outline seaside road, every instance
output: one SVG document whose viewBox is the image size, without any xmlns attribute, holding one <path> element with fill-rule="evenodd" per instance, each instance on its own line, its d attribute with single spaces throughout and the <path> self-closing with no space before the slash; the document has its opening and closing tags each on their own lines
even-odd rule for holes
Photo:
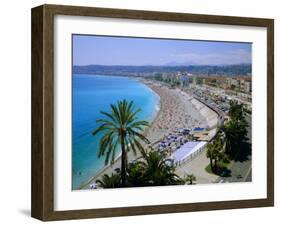
<svg viewBox="0 0 281 226">
<path fill-rule="evenodd" d="M 217 182 L 240 182 L 251 181 L 251 167 L 252 163 L 251 159 L 247 160 L 242 162 L 238 161 L 233 162 L 229 170 L 231 170 L 231 176 L 229 177 L 219 177 L 217 180 Z"/>
</svg>

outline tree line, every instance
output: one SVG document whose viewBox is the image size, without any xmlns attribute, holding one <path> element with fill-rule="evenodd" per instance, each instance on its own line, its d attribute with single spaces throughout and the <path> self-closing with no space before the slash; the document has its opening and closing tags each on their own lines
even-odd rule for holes
<svg viewBox="0 0 281 226">
<path fill-rule="evenodd" d="M 210 166 L 213 173 L 217 174 L 221 174 L 225 169 L 225 165 L 232 160 L 236 160 L 237 157 L 241 155 L 245 157 L 249 154 L 247 148 L 245 148 L 245 143 L 248 141 L 247 134 L 248 133 L 247 128 L 249 126 L 246 120 L 246 116 L 247 112 L 243 104 L 240 104 L 235 101 L 230 101 L 230 109 L 228 115 L 229 115 L 229 119 L 224 125 L 220 127 L 216 135 L 212 141 L 207 145 L 207 150 L 206 155 L 210 161 Z"/>
</svg>

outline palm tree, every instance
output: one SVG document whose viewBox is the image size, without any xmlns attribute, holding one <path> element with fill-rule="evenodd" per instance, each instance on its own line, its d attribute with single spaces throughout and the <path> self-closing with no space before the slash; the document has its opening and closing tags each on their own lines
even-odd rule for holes
<svg viewBox="0 0 281 226">
<path fill-rule="evenodd" d="M 224 151 L 224 138 L 222 133 L 220 131 L 216 136 L 212 142 L 207 145 L 207 150 L 206 155 L 210 160 L 210 165 L 213 172 L 217 173 L 218 171 L 218 162 L 223 161 L 227 161 L 227 156 Z"/>
<path fill-rule="evenodd" d="M 100 185 L 101 187 L 106 188 L 115 188 L 120 187 L 120 173 L 116 172 L 118 173 L 112 173 L 110 177 L 108 174 L 104 174 L 101 179 L 102 180 L 96 180 L 96 183 Z"/>
<path fill-rule="evenodd" d="M 153 186 L 168 185 L 183 184 L 183 182 L 181 178 L 176 174 L 175 173 L 175 167 L 172 160 L 170 159 L 166 159 L 166 155 L 163 153 L 156 151 L 151 151 L 144 155 L 144 162 L 143 162 L 145 170 L 144 176 L 144 180 L 146 184 L 146 185 Z"/>
<path fill-rule="evenodd" d="M 148 139 L 142 134 L 145 127 L 149 126 L 149 122 L 142 120 L 138 120 L 137 114 L 142 110 L 140 108 L 135 110 L 133 101 L 127 102 L 129 101 L 125 100 L 119 101 L 118 100 L 117 105 L 110 104 L 111 112 L 107 112 L 101 111 L 101 114 L 105 116 L 105 119 L 100 119 L 95 122 L 102 123 L 93 133 L 94 136 L 102 131 L 104 133 L 99 143 L 99 148 L 98 157 L 105 156 L 105 164 L 107 165 L 111 156 L 111 165 L 115 159 L 115 153 L 117 148 L 121 146 L 121 183 L 124 188 L 126 181 L 126 172 L 127 154 L 130 149 L 136 154 L 136 151 L 144 152 L 141 141 L 149 143 Z"/>
</svg>

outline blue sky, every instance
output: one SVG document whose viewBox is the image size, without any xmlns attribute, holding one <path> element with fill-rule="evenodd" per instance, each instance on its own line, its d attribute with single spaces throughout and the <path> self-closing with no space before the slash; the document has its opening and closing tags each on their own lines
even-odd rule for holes
<svg viewBox="0 0 281 226">
<path fill-rule="evenodd" d="M 225 65 L 234 64 L 251 63 L 252 46 L 248 43 L 220 42 L 180 40 L 152 39 L 102 36 L 84 35 L 73 35 L 73 65 L 88 65 L 92 64 L 109 65 L 193 65 Z"/>
</svg>

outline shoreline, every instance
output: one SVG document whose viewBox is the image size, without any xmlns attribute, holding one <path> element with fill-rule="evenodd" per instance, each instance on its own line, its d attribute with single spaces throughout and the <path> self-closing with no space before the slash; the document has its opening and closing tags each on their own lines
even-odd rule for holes
<svg viewBox="0 0 281 226">
<path fill-rule="evenodd" d="M 109 165 L 105 166 L 100 170 L 90 179 L 78 188 L 73 190 L 82 190 L 91 189 L 89 188 L 90 184 L 91 184 L 104 175 L 105 173 L 110 174 L 115 171 L 114 170 L 114 169 L 119 167 L 120 169 L 121 154 L 122 153 L 120 153 L 113 163 L 113 165 Z M 150 126 L 144 130 L 143 134 L 146 136 L 149 131 L 149 130 L 157 119 L 158 118 L 161 111 L 161 97 L 150 87 L 142 81 L 139 78 L 137 81 L 143 84 L 153 92 L 159 99 L 157 106 L 159 109 L 157 110 L 155 106 L 154 113 L 154 114 L 150 123 Z M 128 161 L 132 161 L 142 156 L 137 151 L 137 155 L 135 155 L 131 152 L 129 152 L 128 155 Z M 117 164 L 119 164 L 119 166 L 113 166 Z M 107 171 L 111 171 L 109 173 L 105 172 Z"/>
<path fill-rule="evenodd" d="M 191 101 L 195 99 L 186 93 L 178 89 L 171 89 L 164 85 L 151 81 L 143 79 L 138 79 L 139 82 L 142 83 L 152 90 L 152 91 L 159 96 L 159 109 L 156 115 L 151 122 L 150 127 L 145 129 L 144 133 L 152 144 L 163 138 L 165 136 L 179 128 L 188 128 L 201 126 L 202 127 L 207 127 L 208 125 L 207 118 L 200 113 L 200 109 L 197 108 Z M 120 168 L 121 154 L 120 154 L 112 165 L 106 166 L 98 172 L 87 182 L 74 190 L 79 190 L 90 189 L 90 185 L 100 178 L 105 174 L 109 174 L 113 173 L 115 168 Z M 129 162 L 141 157 L 141 154 L 139 153 L 135 156 L 132 152 L 128 152 L 128 160 Z"/>
</svg>

